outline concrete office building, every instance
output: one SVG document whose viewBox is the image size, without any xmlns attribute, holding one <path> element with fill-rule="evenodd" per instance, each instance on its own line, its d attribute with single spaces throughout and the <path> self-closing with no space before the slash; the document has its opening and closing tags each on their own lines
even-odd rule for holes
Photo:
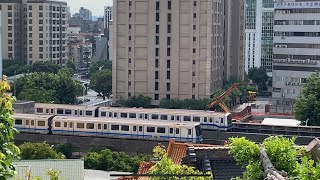
<svg viewBox="0 0 320 180">
<path fill-rule="evenodd" d="M 111 50 L 112 42 L 111 43 L 112 31 L 111 27 L 112 21 L 112 6 L 106 6 L 104 10 L 105 11 L 104 16 L 104 38 L 99 39 L 101 48 L 102 49 L 106 50 L 106 53 L 103 53 L 103 55 L 105 54 L 106 59 L 111 60 L 112 58 L 111 54 Z M 104 42 L 105 41 L 107 42 Z"/>
<path fill-rule="evenodd" d="M 112 6 L 105 6 L 104 9 L 104 27 L 105 29 L 109 29 L 110 22 L 112 21 Z"/>
<path fill-rule="evenodd" d="M 225 28 L 226 26 L 225 33 L 225 46 L 224 51 L 225 49 L 224 74 L 225 80 L 230 80 L 231 78 L 242 79 L 244 78 L 244 61 L 243 63 L 244 57 L 244 18 L 244 0 L 225 0 Z"/>
<path fill-rule="evenodd" d="M 79 12 L 80 17 L 81 17 L 85 20 L 90 20 L 91 22 L 92 18 L 92 12 L 90 10 L 83 8 L 85 7 L 80 7 Z"/>
<path fill-rule="evenodd" d="M 320 70 L 320 35 L 319 31 L 320 25 L 320 1 L 305 1 L 283 0 L 283 1 L 275 4 L 274 29 L 275 37 L 274 35 L 273 76 L 273 92 L 272 94 L 274 105 L 280 106 L 284 106 L 284 111 L 291 110 L 294 102 L 303 86 L 306 82 L 306 79 L 313 73 Z"/>
<path fill-rule="evenodd" d="M 202 0 L 114 0 L 113 7 L 113 34 L 112 38 L 113 47 L 112 51 L 113 73 L 113 97 L 115 100 L 123 98 L 125 99 L 137 95 L 144 95 L 152 98 L 152 104 L 157 105 L 163 98 L 170 99 L 196 99 L 209 98 L 218 89 L 222 87 L 223 80 L 224 42 L 224 1 Z"/>
<path fill-rule="evenodd" d="M 266 68 L 268 75 L 271 76 L 272 74 L 272 59 L 273 51 L 272 53 L 273 41 L 273 32 L 274 4 L 274 0 L 246 0 L 245 9 L 245 45 L 244 68 L 247 73 L 249 69 L 255 67 L 262 67 Z"/>
<path fill-rule="evenodd" d="M 2 48 L 3 58 L 23 60 L 31 64 L 37 61 L 45 61 L 52 60 L 55 64 L 65 65 L 67 58 L 67 36 L 66 38 L 67 30 L 67 3 L 58 1 L 38 0 L 0 0 L 2 14 L 6 14 L 8 16 L 2 16 L 2 31 L 3 35 Z"/>
</svg>

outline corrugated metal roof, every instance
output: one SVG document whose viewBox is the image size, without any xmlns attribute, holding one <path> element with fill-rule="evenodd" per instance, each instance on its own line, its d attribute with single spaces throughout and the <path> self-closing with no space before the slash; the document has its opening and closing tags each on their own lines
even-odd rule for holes
<svg viewBox="0 0 320 180">
<path fill-rule="evenodd" d="M 263 122 L 262 123 L 262 124 L 267 125 L 276 125 L 291 126 L 298 126 L 300 123 L 301 122 L 295 119 L 288 119 L 272 118 L 264 118 Z"/>
</svg>

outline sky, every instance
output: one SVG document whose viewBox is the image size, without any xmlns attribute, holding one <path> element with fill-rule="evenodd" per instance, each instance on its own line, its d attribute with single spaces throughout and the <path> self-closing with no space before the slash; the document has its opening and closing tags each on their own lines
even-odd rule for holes
<svg viewBox="0 0 320 180">
<path fill-rule="evenodd" d="M 85 8 L 90 10 L 91 11 L 93 16 L 103 16 L 104 12 L 104 6 L 112 5 L 113 0 L 61 0 L 59 1 L 64 1 L 68 3 L 68 7 L 69 6 L 71 10 L 71 14 L 73 15 L 75 13 L 79 12 L 79 8 L 81 7 L 85 7 Z"/>
</svg>

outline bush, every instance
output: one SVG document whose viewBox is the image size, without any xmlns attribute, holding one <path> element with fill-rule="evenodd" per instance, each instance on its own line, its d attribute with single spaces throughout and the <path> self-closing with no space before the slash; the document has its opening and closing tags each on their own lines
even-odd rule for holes
<svg viewBox="0 0 320 180">
<path fill-rule="evenodd" d="M 61 153 L 56 152 L 50 145 L 44 142 L 42 143 L 31 143 L 27 142 L 19 146 L 21 153 L 20 155 L 21 159 L 25 160 L 42 159 L 64 159 L 64 155 Z"/>
<path fill-rule="evenodd" d="M 144 96 L 140 95 L 138 96 L 134 96 L 130 98 L 127 100 L 125 100 L 121 99 L 117 101 L 117 104 L 119 104 L 125 107 L 137 107 L 150 108 L 151 106 L 151 98 L 147 96 Z"/>
</svg>

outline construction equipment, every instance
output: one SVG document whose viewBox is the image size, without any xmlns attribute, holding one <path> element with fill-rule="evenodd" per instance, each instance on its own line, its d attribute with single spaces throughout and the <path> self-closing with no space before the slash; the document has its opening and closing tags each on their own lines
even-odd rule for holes
<svg viewBox="0 0 320 180">
<path fill-rule="evenodd" d="M 230 94 L 236 89 L 240 87 L 240 84 L 238 83 L 233 84 L 226 92 L 225 92 L 219 96 L 211 103 L 206 107 L 206 111 L 207 109 L 211 109 L 214 106 L 218 104 L 226 113 L 230 113 L 230 111 L 227 105 L 222 101 L 224 97 L 225 97 Z"/>
<path fill-rule="evenodd" d="M 258 93 L 257 92 L 249 91 L 248 90 L 249 100 L 250 101 L 256 101 L 256 98 Z"/>
</svg>

